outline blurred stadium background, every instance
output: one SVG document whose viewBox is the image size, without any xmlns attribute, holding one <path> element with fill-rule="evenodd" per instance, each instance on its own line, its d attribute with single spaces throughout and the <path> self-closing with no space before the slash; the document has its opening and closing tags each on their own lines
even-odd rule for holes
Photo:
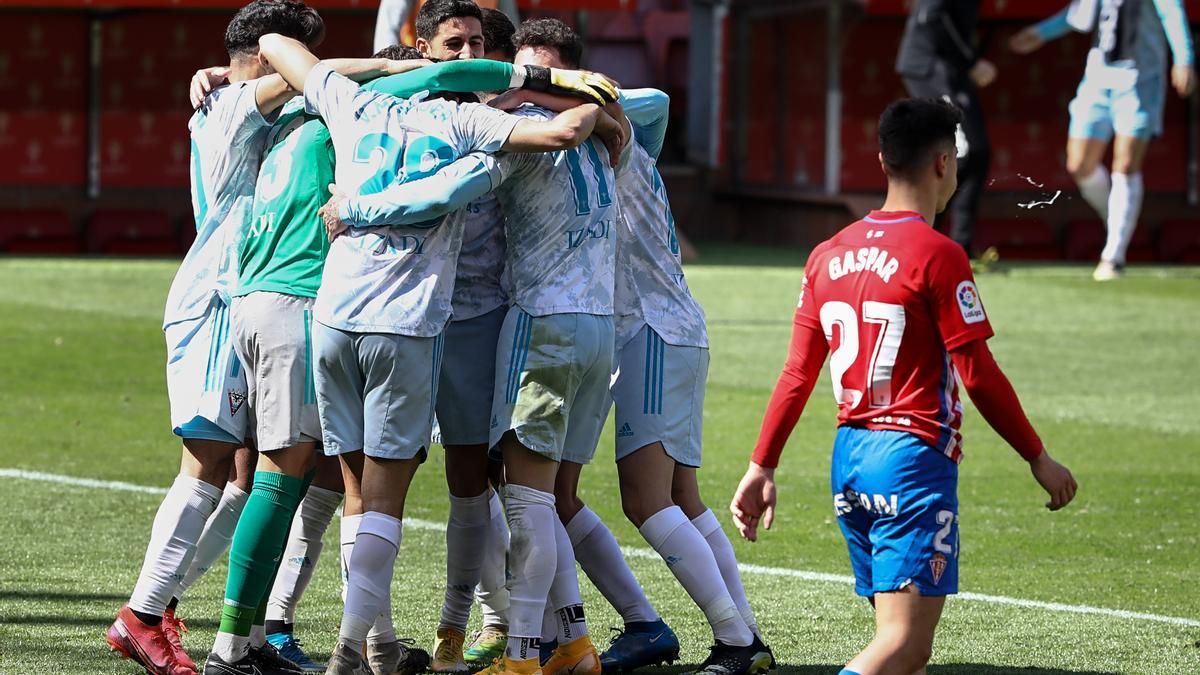
<svg viewBox="0 0 1200 675">
<path fill-rule="evenodd" d="M 556 16 L 576 27 L 588 42 L 585 66 L 611 74 L 627 86 L 656 86 L 672 94 L 672 132 L 662 163 L 679 227 L 693 239 L 812 245 L 870 207 L 884 186 L 875 158 L 875 121 L 884 104 L 904 91 L 892 67 L 909 3 L 900 0 L 521 0 L 522 16 Z M 194 231 L 188 196 L 187 80 L 198 67 L 223 63 L 222 29 L 239 0 L 6 0 L 0 8 L 0 178 L 0 253 L 180 255 Z M 976 240 L 979 251 L 994 245 L 1004 259 L 1094 261 L 1103 243 L 1104 227 L 1078 196 L 1063 164 L 1068 104 L 1082 71 L 1089 37 L 1076 35 L 1056 42 L 1035 57 L 1018 57 L 1004 48 L 1007 35 L 1059 7 L 1048 0 L 985 0 L 982 26 L 988 57 L 1000 67 L 997 83 L 981 91 L 995 155 Z M 1192 212 L 1198 200 L 1197 102 L 1170 96 L 1165 112 L 1165 140 L 1151 144 L 1144 174 L 1149 197 L 1129 255 L 1131 262 L 1200 262 L 1200 220 Z M 370 47 L 376 0 L 311 0 L 327 20 L 329 37 L 318 51 L 329 56 L 366 55 Z M 1021 206 L 1050 199 L 1061 189 L 1052 209 Z M 1190 17 L 1200 17 L 1200 0 L 1187 1 Z"/>
</svg>

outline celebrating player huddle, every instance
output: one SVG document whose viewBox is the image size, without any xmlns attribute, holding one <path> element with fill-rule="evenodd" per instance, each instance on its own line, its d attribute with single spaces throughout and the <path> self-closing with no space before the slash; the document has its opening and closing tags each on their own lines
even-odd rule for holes
<svg viewBox="0 0 1200 675">
<path fill-rule="evenodd" d="M 715 675 L 762 674 L 776 665 L 744 592 L 731 543 L 699 493 L 702 410 L 709 358 L 704 313 L 687 288 L 669 204 L 655 162 L 665 137 L 667 96 L 654 90 L 620 90 L 604 76 L 579 70 L 583 43 L 569 27 L 550 19 L 513 25 L 467 0 L 428 0 L 417 15 L 417 49 L 393 47 L 371 58 L 318 60 L 311 52 L 325 32 L 317 12 L 293 0 L 256 0 L 236 13 L 225 34 L 231 65 L 197 73 L 191 161 L 197 236 L 172 285 L 164 318 L 173 431 L 183 440 L 181 471 L 158 510 L 138 583 L 106 635 L 112 648 L 155 674 L 182 675 L 200 670 L 183 648 L 175 609 L 184 588 L 231 546 L 219 632 L 203 667 L 205 675 L 322 672 L 351 675 L 433 672 L 595 675 L 677 660 L 680 641 L 648 600 L 607 527 L 576 494 L 611 407 L 615 409 L 617 465 L 623 509 L 708 619 L 715 641 L 700 670 Z M 984 414 L 1029 461 L 1058 508 L 1072 498 L 1075 482 L 1045 452 L 982 341 L 992 334 L 962 251 L 927 226 L 953 191 L 953 109 L 933 103 L 903 101 L 885 114 L 883 161 L 892 185 L 887 205 L 816 251 L 809 263 L 792 353 L 733 512 L 741 530 L 753 540 L 760 515 L 769 528 L 775 493 L 770 472 L 830 347 L 842 427 L 835 448 L 834 493 L 862 594 L 874 597 L 879 623 L 876 641 L 851 664 L 858 673 L 913 672 L 922 669 L 944 594 L 957 590 L 956 464 L 962 452 L 955 366 Z M 445 448 L 449 499 L 446 589 L 431 655 L 395 633 L 389 602 L 408 489 L 437 437 Z M 343 493 L 340 541 L 344 608 L 336 646 L 327 665 L 313 663 L 295 638 L 295 611 Z M 575 566 L 576 561 L 624 620 L 625 628 L 602 655 L 590 639 Z M 474 600 L 483 608 L 483 630 L 468 646 L 465 633 Z M 256 450 L 253 486 L 246 495 L 246 455 Z M 894 649 L 898 634 L 912 636 L 917 648 Z"/>
</svg>

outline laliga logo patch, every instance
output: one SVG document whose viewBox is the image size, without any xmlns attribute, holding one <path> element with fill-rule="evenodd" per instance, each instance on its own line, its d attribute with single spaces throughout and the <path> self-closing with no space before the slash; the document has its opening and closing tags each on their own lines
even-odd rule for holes
<svg viewBox="0 0 1200 675">
<path fill-rule="evenodd" d="M 230 412 L 231 416 L 236 415 L 246 400 L 246 395 L 232 391 L 231 390 L 228 394 Z"/>
<path fill-rule="evenodd" d="M 933 555 L 929 561 L 934 583 L 935 585 L 939 584 L 947 565 L 947 561 L 945 557 L 942 553 L 938 552 Z"/>
<path fill-rule="evenodd" d="M 977 289 L 974 283 L 970 281 L 963 281 L 957 286 L 956 297 L 959 309 L 965 323 L 970 324 L 984 321 L 986 317 Z"/>
</svg>

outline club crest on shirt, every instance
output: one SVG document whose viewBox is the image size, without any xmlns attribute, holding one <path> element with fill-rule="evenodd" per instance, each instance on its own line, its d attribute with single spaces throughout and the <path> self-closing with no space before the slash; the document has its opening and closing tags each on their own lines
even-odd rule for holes
<svg viewBox="0 0 1200 675">
<path fill-rule="evenodd" d="M 984 321 L 986 317 L 977 289 L 974 283 L 968 280 L 960 283 L 957 287 L 955 294 L 960 312 L 965 323 L 970 324 Z"/>
<path fill-rule="evenodd" d="M 228 397 L 231 416 L 236 415 L 239 410 L 240 410 L 246 399 L 246 395 L 237 392 L 231 391 L 228 393 Z"/>
<path fill-rule="evenodd" d="M 947 565 L 947 561 L 944 555 L 936 551 L 929 561 L 933 579 L 935 585 L 939 584 Z"/>
</svg>

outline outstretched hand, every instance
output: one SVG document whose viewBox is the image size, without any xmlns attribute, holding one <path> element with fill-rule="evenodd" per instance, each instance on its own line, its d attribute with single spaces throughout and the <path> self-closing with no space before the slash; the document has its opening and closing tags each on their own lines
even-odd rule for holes
<svg viewBox="0 0 1200 675">
<path fill-rule="evenodd" d="M 742 479 L 732 500 L 730 507 L 734 522 L 743 538 L 753 542 L 757 540 L 757 529 L 760 522 L 768 531 L 773 523 L 777 497 L 774 476 L 774 470 L 751 463 Z"/>
<path fill-rule="evenodd" d="M 1185 98 L 1191 95 L 1196 87 L 1196 75 L 1192 66 L 1188 64 L 1175 64 L 1171 70 L 1171 83 L 1177 94 L 1181 97 Z"/>
</svg>

